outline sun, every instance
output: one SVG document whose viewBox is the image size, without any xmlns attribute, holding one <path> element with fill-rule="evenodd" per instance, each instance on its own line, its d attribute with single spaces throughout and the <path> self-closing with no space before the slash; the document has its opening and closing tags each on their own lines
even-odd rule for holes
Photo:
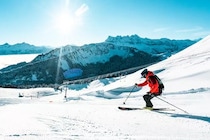
<svg viewBox="0 0 210 140">
<path fill-rule="evenodd" d="M 66 0 L 66 2 L 64 5 L 58 6 L 50 12 L 50 13 L 52 20 L 52 27 L 55 32 L 60 34 L 61 35 L 71 35 L 77 30 L 85 24 L 83 24 L 84 20 L 84 17 L 86 12 L 88 11 L 89 7 L 85 4 L 75 5 L 74 7 L 73 3 L 71 4 L 70 5 L 69 0 Z"/>
<path fill-rule="evenodd" d="M 58 13 L 55 14 L 53 19 L 54 29 L 61 33 L 62 34 L 67 34 L 73 31 L 79 23 L 77 18 L 72 14 L 69 11 L 65 10 L 67 11 L 62 11 Z"/>
</svg>

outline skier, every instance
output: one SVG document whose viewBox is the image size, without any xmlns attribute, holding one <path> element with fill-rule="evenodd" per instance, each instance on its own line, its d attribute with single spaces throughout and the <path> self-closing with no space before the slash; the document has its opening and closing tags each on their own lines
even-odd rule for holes
<svg viewBox="0 0 210 140">
<path fill-rule="evenodd" d="M 143 97 L 146 103 L 146 107 L 144 108 L 148 109 L 152 109 L 153 105 L 151 101 L 151 100 L 153 97 L 161 95 L 162 91 L 164 87 L 163 83 L 161 81 L 152 71 L 148 71 L 147 69 L 144 69 L 141 74 L 143 78 L 147 78 L 146 79 L 143 83 L 137 84 L 138 83 L 134 84 L 139 87 L 146 86 L 147 84 L 150 88 L 150 91 L 146 93 Z"/>
</svg>

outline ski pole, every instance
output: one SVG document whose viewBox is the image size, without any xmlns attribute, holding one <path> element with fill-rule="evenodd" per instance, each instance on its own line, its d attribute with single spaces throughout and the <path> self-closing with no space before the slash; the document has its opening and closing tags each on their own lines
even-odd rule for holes
<svg viewBox="0 0 210 140">
<path fill-rule="evenodd" d="M 136 86 L 135 84 L 127 97 L 123 103 L 124 105 L 125 103 L 133 91 Z"/>
<path fill-rule="evenodd" d="M 161 100 L 166 103 L 184 112 L 184 113 L 189 114 L 188 112 L 170 103 L 164 100 L 159 97 L 155 96 L 157 98 L 160 100 Z"/>
</svg>

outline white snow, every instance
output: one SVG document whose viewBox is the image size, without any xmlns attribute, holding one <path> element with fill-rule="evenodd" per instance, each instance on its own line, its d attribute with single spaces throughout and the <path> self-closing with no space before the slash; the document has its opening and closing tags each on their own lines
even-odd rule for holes
<svg viewBox="0 0 210 140">
<path fill-rule="evenodd" d="M 155 107 L 163 107 L 175 109 L 175 111 L 171 111 L 157 112 L 145 110 L 133 111 L 121 111 L 116 107 L 121 106 L 141 107 L 145 106 L 142 96 L 148 91 L 148 87 L 136 88 L 131 92 L 135 83 L 143 81 L 140 77 L 141 70 L 124 77 L 96 80 L 88 84 L 75 85 L 71 85 L 67 91 L 67 99 L 64 99 L 65 91 L 65 85 L 61 93 L 50 88 L 20 89 L 6 89 L 0 88 L 0 139 L 9 140 L 43 140 L 48 139 L 52 140 L 81 139 L 90 139 L 99 140 L 103 139 L 126 140 L 210 140 L 210 112 L 208 108 L 210 104 L 210 35 L 199 42 L 166 60 L 147 68 L 153 71 L 164 81 L 165 89 L 163 95 L 159 97 L 169 103 L 164 102 L 156 98 L 151 99 Z M 24 97 L 18 98 L 19 93 L 24 94 Z M 179 109 L 187 110 L 188 114 Z M 170 103 L 178 107 L 178 108 L 168 104 Z M 126 104 L 122 104 L 126 99 Z M 130 95 L 127 101 L 126 98 Z"/>
</svg>

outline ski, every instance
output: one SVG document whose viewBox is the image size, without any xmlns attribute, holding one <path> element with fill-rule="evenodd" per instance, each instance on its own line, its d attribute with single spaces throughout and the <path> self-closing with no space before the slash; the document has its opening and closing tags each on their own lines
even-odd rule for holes
<svg viewBox="0 0 210 140">
<path fill-rule="evenodd" d="M 131 107 L 118 107 L 118 109 L 123 110 L 144 110 L 157 111 L 176 111 L 174 109 L 166 108 L 145 108 Z"/>
</svg>

